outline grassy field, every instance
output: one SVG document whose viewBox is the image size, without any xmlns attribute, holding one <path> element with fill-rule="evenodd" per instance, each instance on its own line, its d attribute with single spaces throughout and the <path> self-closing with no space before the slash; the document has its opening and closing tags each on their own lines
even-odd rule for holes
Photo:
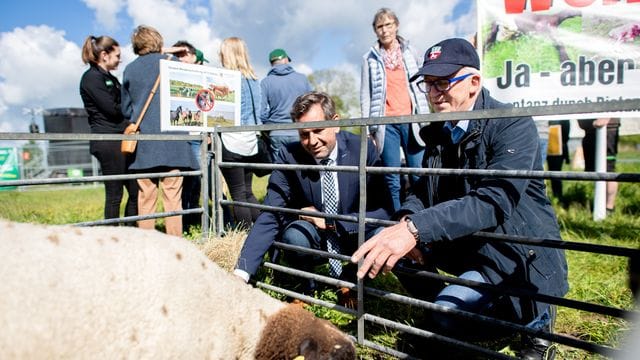
<svg viewBox="0 0 640 360">
<path fill-rule="evenodd" d="M 565 201 L 552 198 L 559 220 L 564 240 L 636 248 L 640 248 L 640 185 L 631 183 L 620 183 L 615 214 L 600 222 L 594 222 L 591 218 L 590 205 L 593 200 L 593 183 L 568 181 L 564 183 Z M 100 219 L 102 215 L 103 190 L 101 186 L 90 187 L 68 186 L 54 188 L 40 187 L 22 191 L 0 191 L 0 217 L 16 221 L 52 224 L 72 223 Z M 570 291 L 567 298 L 627 309 L 633 309 L 634 303 L 628 285 L 628 268 L 627 259 L 613 256 L 597 255 L 574 251 L 568 251 Z M 619 347 L 620 336 L 629 326 L 625 320 L 570 309 L 560 308 L 555 332 L 606 345 Z M 227 269 L 232 268 L 245 236 L 245 232 L 232 230 L 223 238 L 212 238 L 200 246 L 211 259 Z M 411 324 L 420 314 L 414 309 L 398 306 L 378 300 L 367 300 L 367 312 L 380 314 L 388 318 Z M 635 145 L 638 141 L 635 136 L 622 142 L 617 172 L 640 173 L 640 157 Z M 368 339 L 389 346 L 403 347 L 399 333 L 367 325 Z M 328 318 L 347 331 L 354 333 L 356 323 L 352 317 L 312 305 L 310 309 L 320 316 Z M 599 359 L 599 356 L 561 346 L 559 359 Z M 392 274 L 376 279 L 372 286 L 402 291 Z M 264 196 L 267 177 L 256 180 L 254 188 L 259 199 Z M 388 358 L 367 349 L 360 349 L 359 355 L 363 358 Z M 327 290 L 317 295 L 325 300 L 336 301 L 336 291 Z M 513 355 L 513 344 L 508 343 L 499 345 L 504 353 Z M 269 283 L 273 280 L 273 273 L 263 271 L 261 280 Z M 187 237 L 195 240 L 200 236 L 195 228 Z"/>
</svg>

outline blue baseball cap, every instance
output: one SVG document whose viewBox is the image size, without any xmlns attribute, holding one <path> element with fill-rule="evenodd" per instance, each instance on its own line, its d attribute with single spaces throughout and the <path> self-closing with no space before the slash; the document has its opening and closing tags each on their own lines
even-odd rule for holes
<svg viewBox="0 0 640 360">
<path fill-rule="evenodd" d="M 440 42 L 432 46 L 425 52 L 423 64 L 419 71 L 410 78 L 411 82 L 422 76 L 428 76 L 445 77 L 450 75 L 465 67 L 471 67 L 480 70 L 480 62 L 478 54 L 474 46 L 467 40 L 460 38 L 452 38 Z"/>
</svg>

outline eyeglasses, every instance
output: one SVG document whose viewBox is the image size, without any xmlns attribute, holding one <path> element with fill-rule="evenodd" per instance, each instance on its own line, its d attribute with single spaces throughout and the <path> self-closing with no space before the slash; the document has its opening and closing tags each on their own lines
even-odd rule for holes
<svg viewBox="0 0 640 360">
<path fill-rule="evenodd" d="M 472 73 L 468 73 L 463 75 L 449 79 L 440 79 L 433 81 L 427 82 L 429 81 L 422 80 L 417 83 L 416 84 L 419 90 L 424 93 L 429 93 L 432 87 L 435 87 L 438 91 L 443 92 L 450 90 L 454 83 L 461 81 L 474 74 Z"/>
</svg>

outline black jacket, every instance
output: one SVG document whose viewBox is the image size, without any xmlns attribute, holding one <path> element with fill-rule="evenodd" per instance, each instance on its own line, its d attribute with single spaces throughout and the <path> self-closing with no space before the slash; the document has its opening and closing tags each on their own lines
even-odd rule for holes
<svg viewBox="0 0 640 360">
<path fill-rule="evenodd" d="M 419 230 L 421 242 L 431 247 L 437 267 L 453 274 L 459 274 L 468 270 L 478 270 L 493 284 L 504 284 L 554 296 L 563 296 L 568 290 L 566 258 L 563 250 L 505 242 L 488 241 L 467 236 L 477 231 L 549 239 L 560 239 L 559 227 L 542 179 L 498 178 L 442 176 L 423 176 L 415 186 L 397 215 L 413 213 L 410 217 Z M 420 131 L 427 145 L 422 167 L 501 170 L 542 170 L 536 127 L 532 119 L 527 118 L 487 119 L 470 121 L 467 131 L 458 146 L 451 144 L 449 133 L 444 131 L 442 122 L 431 124 Z M 516 314 L 522 321 L 527 322 L 540 313 L 548 305 L 532 303 L 530 299 L 511 298 Z M 508 107 L 489 96 L 489 92 L 484 88 L 476 101 L 474 110 Z"/>
<path fill-rule="evenodd" d="M 322 196 L 320 172 L 312 170 L 298 170 L 294 171 L 274 170 L 270 178 L 264 203 L 266 205 L 299 209 L 313 205 L 316 209 L 322 209 Z M 264 212 L 260 214 L 247 237 L 239 257 L 236 268 L 245 271 L 251 275 L 255 274 L 265 254 L 274 241 L 280 238 L 282 232 L 291 221 L 298 219 L 294 214 Z M 367 174 L 367 204 L 366 217 L 385 220 L 390 217 L 392 204 L 390 196 L 384 184 L 384 177 L 380 174 Z M 359 189 L 359 174 L 355 172 L 338 172 L 339 206 L 337 214 L 358 216 L 360 194 Z M 360 141 L 358 136 L 341 130 L 337 135 L 338 160 L 337 166 L 357 166 L 359 162 Z M 316 161 L 302 146 L 300 142 L 293 142 L 280 149 L 274 163 L 279 164 L 295 164 L 316 165 Z M 345 243 L 358 233 L 358 223 L 346 221 L 336 220 L 336 231 L 340 239 L 343 252 L 357 247 L 357 242 Z M 369 141 L 367 152 L 367 166 L 382 166 L 373 143 Z M 378 226 L 367 223 L 367 232 Z"/>
<path fill-rule="evenodd" d="M 121 111 L 121 85 L 117 78 L 97 65 L 91 64 L 90 67 L 83 75 L 80 82 L 80 94 L 86 110 L 88 114 L 89 123 L 92 133 L 114 134 L 115 133 L 121 134 L 129 123 L 124 118 Z"/>
</svg>

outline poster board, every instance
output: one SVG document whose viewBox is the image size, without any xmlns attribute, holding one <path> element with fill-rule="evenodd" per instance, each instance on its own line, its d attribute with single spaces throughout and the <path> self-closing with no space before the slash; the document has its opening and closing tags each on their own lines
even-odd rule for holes
<svg viewBox="0 0 640 360">
<path fill-rule="evenodd" d="M 160 75 L 161 131 L 212 132 L 216 126 L 240 126 L 241 72 L 230 70 L 166 60 L 160 60 Z"/>
<path fill-rule="evenodd" d="M 18 149 L 15 147 L 0 147 L 0 191 L 4 190 L 8 190 L 15 189 L 15 186 L 2 186 L 2 181 L 20 180 L 20 171 L 18 157 Z"/>
<path fill-rule="evenodd" d="M 512 104 L 517 107 L 593 103 L 631 99 L 640 97 L 640 1 L 624 0 L 617 1 L 603 0 L 478 0 L 478 23 L 479 27 L 477 45 L 481 55 L 484 84 L 498 100 Z M 606 114 L 585 114 L 539 117 L 544 119 L 591 118 L 602 116 L 629 117 L 640 116 L 638 112 L 616 113 Z"/>
</svg>

